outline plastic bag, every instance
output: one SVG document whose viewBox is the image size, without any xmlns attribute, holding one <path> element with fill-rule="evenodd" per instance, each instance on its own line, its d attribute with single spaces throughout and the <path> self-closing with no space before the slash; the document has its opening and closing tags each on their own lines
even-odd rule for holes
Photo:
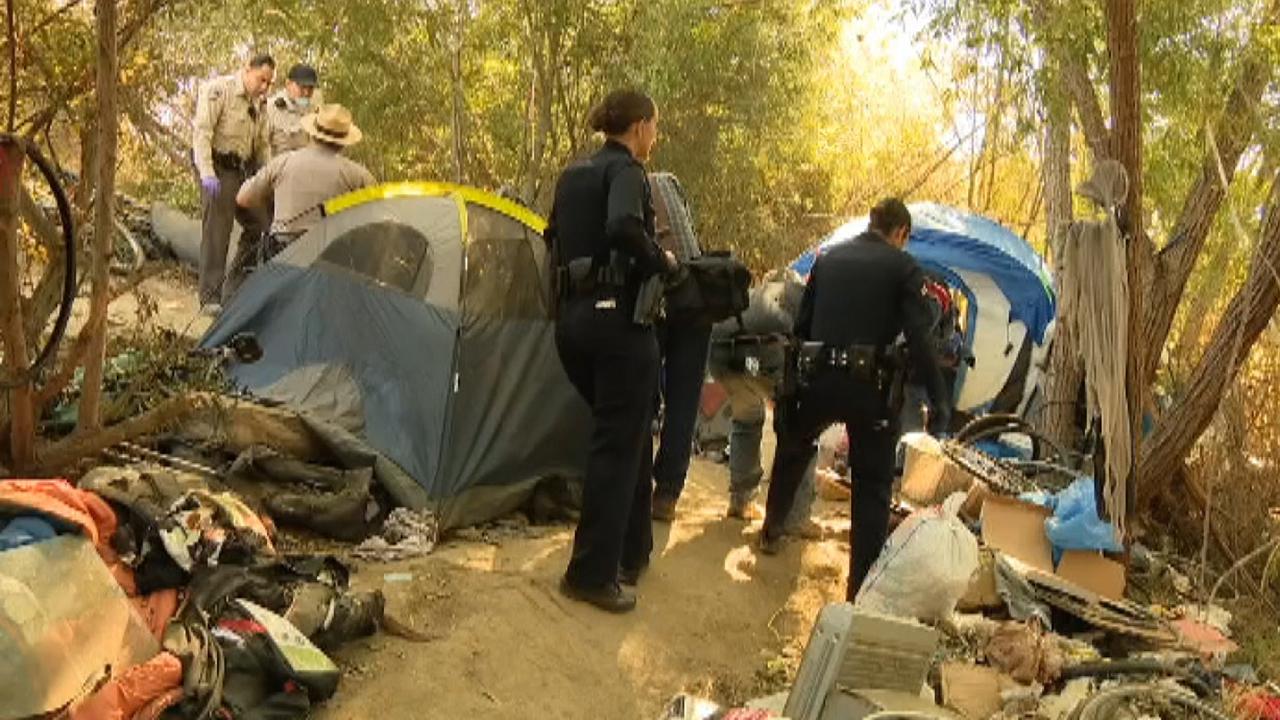
<svg viewBox="0 0 1280 720">
<path fill-rule="evenodd" d="M 1076 550 L 1099 550 L 1107 552 L 1118 552 L 1122 550 L 1113 526 L 1099 518 L 1097 511 L 1094 480 L 1086 477 L 1078 480 L 1058 494 L 1053 516 L 1046 520 L 1046 533 L 1055 551 Z"/>
<path fill-rule="evenodd" d="M 978 541 L 957 516 L 965 495 L 957 493 L 948 498 L 941 508 L 935 507 L 916 512 L 906 519 L 890 537 L 863 585 L 855 602 L 857 609 L 936 623 L 951 615 L 960 599 L 966 594 L 972 577 L 980 567 Z"/>
<path fill-rule="evenodd" d="M 25 717 L 52 712 L 88 695 L 109 674 L 119 674 L 155 656 L 160 648 L 91 543 L 83 537 L 67 535 L 0 553 L 0 718 Z"/>
</svg>

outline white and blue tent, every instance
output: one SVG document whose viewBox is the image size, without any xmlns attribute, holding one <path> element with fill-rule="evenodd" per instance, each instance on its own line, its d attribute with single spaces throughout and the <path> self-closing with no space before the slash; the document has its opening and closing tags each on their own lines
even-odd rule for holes
<svg viewBox="0 0 1280 720">
<path fill-rule="evenodd" d="M 962 365 L 956 387 L 956 409 L 973 416 L 990 412 L 1023 412 L 1036 386 L 1053 332 L 1057 304 L 1046 263 L 1025 240 L 988 218 L 934 203 L 917 203 L 908 205 L 914 222 L 907 249 L 927 272 L 936 275 L 966 298 L 965 342 L 976 361 L 972 369 Z M 848 241 L 866 230 L 869 220 L 861 218 L 846 223 L 795 261 L 791 267 L 806 278 L 818 254 L 833 244 Z"/>
</svg>

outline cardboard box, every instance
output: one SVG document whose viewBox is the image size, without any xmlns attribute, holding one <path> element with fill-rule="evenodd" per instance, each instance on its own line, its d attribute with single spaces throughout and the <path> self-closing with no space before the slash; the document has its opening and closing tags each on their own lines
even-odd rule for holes
<svg viewBox="0 0 1280 720">
<path fill-rule="evenodd" d="M 826 699 L 820 720 L 859 720 L 875 715 L 885 715 L 901 717 L 933 718 L 939 720 L 959 720 L 960 716 L 916 694 L 887 690 L 849 690 L 833 689 Z"/>
<path fill-rule="evenodd" d="M 900 493 L 904 499 L 918 506 L 925 507 L 940 504 L 953 493 L 966 493 L 976 480 L 974 476 L 949 459 L 945 454 L 939 441 L 931 436 L 921 433 L 908 433 L 901 438 L 906 451 L 902 484 Z"/>
<path fill-rule="evenodd" d="M 980 521 L 982 508 L 986 498 L 993 496 L 994 494 L 983 480 L 975 479 L 968 491 L 965 500 L 960 509 L 959 514 L 962 519 L 971 523 L 976 523 Z"/>
<path fill-rule="evenodd" d="M 1053 561 L 1052 547 L 1045 533 L 1044 522 L 1052 515 L 1046 508 L 1001 496 L 987 497 L 982 506 L 982 540 L 987 547 L 1000 552 L 1024 565 L 1030 579 L 1090 601 L 1098 597 L 1114 600 L 1124 599 L 1125 571 L 1123 566 L 1093 551 L 1065 551 L 1056 568 Z"/>
<path fill-rule="evenodd" d="M 952 662 L 943 664 L 940 669 L 940 680 L 943 705 L 959 713 L 969 720 L 986 720 L 1003 709 L 1001 692 L 1018 686 L 1017 682 L 993 668 L 964 663 Z"/>
<path fill-rule="evenodd" d="M 980 554 L 980 561 L 978 570 L 971 579 L 969 588 L 957 605 L 957 610 L 961 612 L 978 612 L 983 610 L 1003 608 L 1004 602 L 999 594 L 995 574 L 995 560 L 994 553 L 989 549 L 984 548 Z"/>
</svg>

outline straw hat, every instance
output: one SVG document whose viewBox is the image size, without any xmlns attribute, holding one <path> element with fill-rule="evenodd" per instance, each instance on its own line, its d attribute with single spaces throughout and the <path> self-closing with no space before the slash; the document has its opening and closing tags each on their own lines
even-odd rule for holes
<svg viewBox="0 0 1280 720">
<path fill-rule="evenodd" d="M 327 104 L 320 107 L 317 112 L 303 117 L 301 123 L 303 130 L 312 137 L 327 143 L 345 147 L 358 143 L 363 135 L 359 128 L 353 123 L 351 112 L 340 104 Z"/>
</svg>

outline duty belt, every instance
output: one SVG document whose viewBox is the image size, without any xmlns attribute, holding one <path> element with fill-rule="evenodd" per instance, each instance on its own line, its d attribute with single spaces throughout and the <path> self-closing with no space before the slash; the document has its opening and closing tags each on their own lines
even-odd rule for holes
<svg viewBox="0 0 1280 720">
<path fill-rule="evenodd" d="M 895 370 L 895 364 L 890 361 L 890 355 L 885 349 L 875 345 L 857 344 L 844 346 L 815 342 L 804 342 L 800 347 L 798 361 L 800 374 L 803 379 L 811 378 L 813 374 L 822 369 L 833 369 L 847 371 L 853 378 L 879 384 L 885 376 Z"/>
<path fill-rule="evenodd" d="M 247 173 L 249 164 L 248 161 L 233 153 L 225 153 L 214 151 L 212 154 L 212 159 L 215 167 L 226 170 L 232 170 L 243 173 Z"/>
<path fill-rule="evenodd" d="M 615 255 L 608 263 L 599 263 L 589 257 L 578 258 L 557 269 L 557 286 L 562 297 L 575 297 L 595 294 L 601 290 L 619 290 L 625 286 L 627 277 L 626 261 Z"/>
</svg>

